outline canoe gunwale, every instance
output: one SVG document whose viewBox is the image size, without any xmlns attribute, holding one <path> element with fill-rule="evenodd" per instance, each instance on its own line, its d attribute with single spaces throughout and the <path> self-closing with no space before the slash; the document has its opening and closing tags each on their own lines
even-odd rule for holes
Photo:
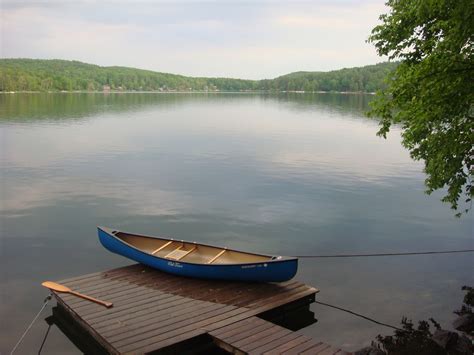
<svg viewBox="0 0 474 355">
<path fill-rule="evenodd" d="M 208 247 L 227 250 L 246 254 L 267 257 L 271 259 L 264 261 L 229 263 L 216 264 L 198 263 L 178 260 L 179 264 L 185 264 L 210 267 L 209 266 L 217 267 L 221 266 L 250 265 L 254 265 L 274 263 L 280 263 L 290 261 L 298 260 L 298 257 L 279 256 L 257 253 L 251 253 L 235 249 L 226 248 L 213 245 L 211 245 L 170 238 L 155 237 L 146 235 L 142 235 L 134 233 L 130 233 L 106 227 L 98 226 L 97 228 L 124 245 L 135 250 L 155 258 L 168 261 L 174 261 L 174 260 L 152 254 L 134 246 L 120 238 L 115 234 L 122 233 L 132 236 L 142 237 L 152 239 L 156 239 L 194 244 L 198 246 L 200 245 Z"/>
</svg>

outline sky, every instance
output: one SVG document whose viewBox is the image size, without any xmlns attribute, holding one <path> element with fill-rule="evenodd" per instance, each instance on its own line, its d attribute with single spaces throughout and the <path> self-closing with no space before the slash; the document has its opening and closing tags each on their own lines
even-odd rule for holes
<svg viewBox="0 0 474 355">
<path fill-rule="evenodd" d="M 296 71 L 326 71 L 378 63 L 386 59 L 377 56 L 375 48 L 366 41 L 372 28 L 379 23 L 378 16 L 387 11 L 383 0 L 344 0 L 282 1 L 260 0 L 248 1 L 200 1 L 104 0 L 100 1 L 88 0 L 0 0 L 0 58 L 33 58 L 77 60 L 104 66 L 119 65 L 192 76 L 231 77 L 250 79 L 272 78 Z"/>
</svg>

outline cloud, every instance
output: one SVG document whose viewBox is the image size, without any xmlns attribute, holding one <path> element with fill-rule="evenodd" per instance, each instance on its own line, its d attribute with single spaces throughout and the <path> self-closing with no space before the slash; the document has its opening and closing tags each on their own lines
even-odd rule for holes
<svg viewBox="0 0 474 355">
<path fill-rule="evenodd" d="M 378 15 L 385 10 L 382 1 L 368 1 L 363 3 L 348 1 L 327 2 L 323 1 L 289 3 L 274 1 L 242 2 L 180 1 L 176 2 L 82 1 L 46 1 L 20 2 L 4 1 L 2 5 L 2 30 L 1 57 L 21 57 L 75 59 L 102 65 L 123 65 L 196 76 L 221 76 L 259 79 L 273 77 L 293 71 L 304 70 L 328 70 L 375 63 L 380 61 L 373 47 L 365 42 L 370 30 L 377 22 Z"/>
</svg>

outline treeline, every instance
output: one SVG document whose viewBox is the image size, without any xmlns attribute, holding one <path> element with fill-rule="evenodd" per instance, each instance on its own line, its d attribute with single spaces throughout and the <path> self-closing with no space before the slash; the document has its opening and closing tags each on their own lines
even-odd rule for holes
<svg viewBox="0 0 474 355">
<path fill-rule="evenodd" d="M 396 64 L 392 63 L 384 63 L 362 67 L 345 69 L 328 72 L 299 72 L 286 75 L 270 80 L 246 80 L 226 78 L 209 78 L 189 77 L 178 75 L 124 67 L 103 67 L 76 61 L 54 60 L 19 59 L 0 59 L 0 91 L 102 91 L 106 90 L 119 91 L 248 91 L 255 90 L 278 91 L 349 91 L 372 92 L 384 86 L 384 79 L 388 72 L 395 68 Z"/>
<path fill-rule="evenodd" d="M 361 67 L 347 68 L 334 71 L 326 72 L 297 72 L 289 74 L 270 80 L 264 80 L 260 81 L 260 88 L 264 90 L 295 91 L 303 91 L 307 92 L 324 91 L 329 92 L 333 91 L 342 92 L 373 92 L 385 86 L 385 79 L 389 73 L 395 69 L 397 63 L 392 63 L 388 62 Z"/>
</svg>

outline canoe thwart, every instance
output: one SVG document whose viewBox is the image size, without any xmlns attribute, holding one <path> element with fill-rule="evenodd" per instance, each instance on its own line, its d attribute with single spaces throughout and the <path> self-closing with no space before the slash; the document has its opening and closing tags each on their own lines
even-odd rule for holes
<svg viewBox="0 0 474 355">
<path fill-rule="evenodd" d="M 211 264 L 226 252 L 227 249 L 225 248 L 216 255 L 210 260 L 206 263 L 208 264 Z"/>
<path fill-rule="evenodd" d="M 172 243 L 173 243 L 173 240 L 171 240 L 169 241 L 158 248 L 151 253 L 153 255 L 157 253 Z"/>
<path fill-rule="evenodd" d="M 179 260 L 180 260 L 186 256 L 187 255 L 193 252 L 197 248 L 195 245 L 194 247 L 188 250 L 182 250 L 184 249 L 177 250 L 172 253 L 172 255 L 167 256 L 168 259 Z"/>
<path fill-rule="evenodd" d="M 183 248 L 184 244 L 181 245 L 175 249 L 164 256 L 166 258 L 173 258 L 173 255 L 178 252 Z"/>
</svg>

